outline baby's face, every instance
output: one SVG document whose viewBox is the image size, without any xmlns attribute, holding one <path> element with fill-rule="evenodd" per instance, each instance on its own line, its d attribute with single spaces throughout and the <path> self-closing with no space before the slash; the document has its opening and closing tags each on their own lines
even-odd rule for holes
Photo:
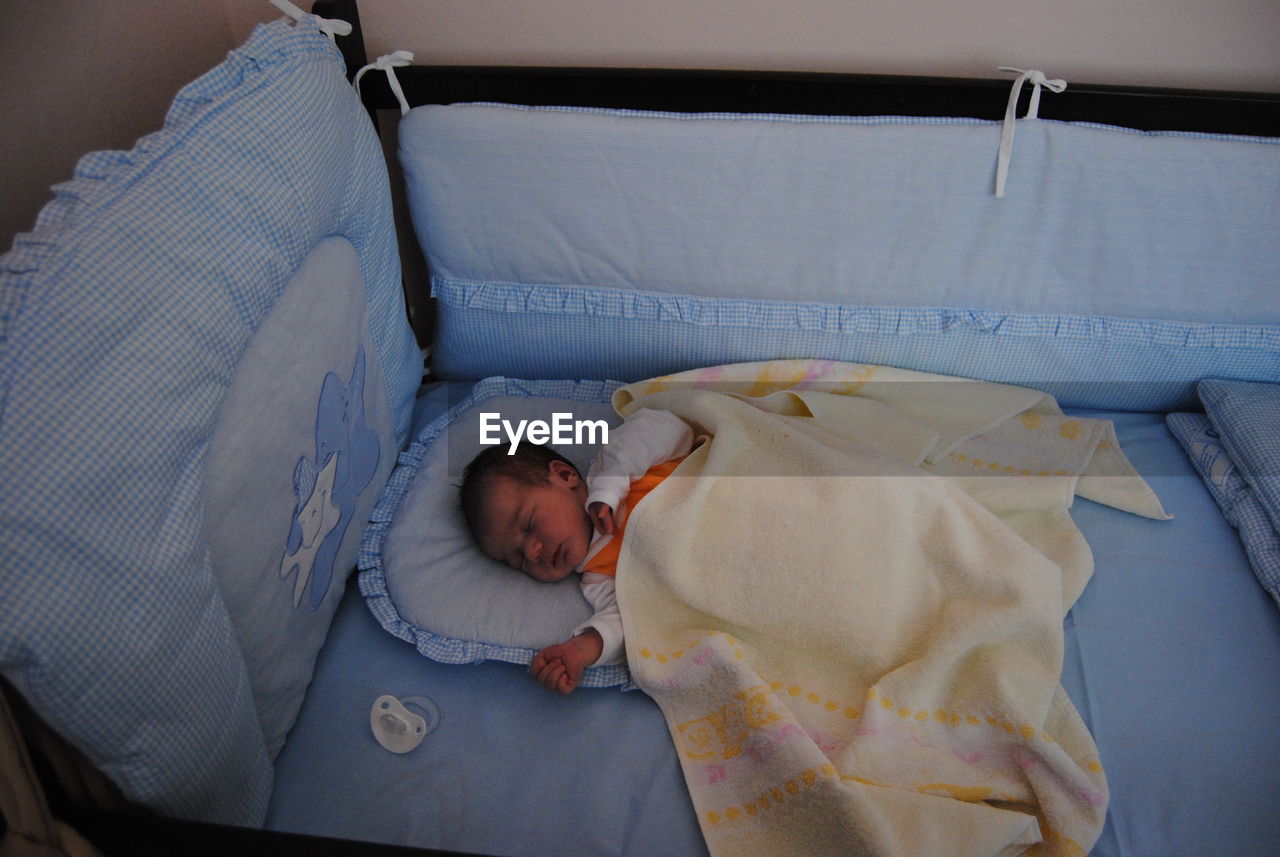
<svg viewBox="0 0 1280 857">
<path fill-rule="evenodd" d="M 568 576 L 585 558 L 594 528 L 584 506 L 587 492 L 585 484 L 574 470 L 560 462 L 551 462 L 547 483 L 534 486 L 499 476 L 489 488 L 484 512 L 484 535 L 477 540 L 484 553 L 542 582 L 553 582 Z"/>
</svg>

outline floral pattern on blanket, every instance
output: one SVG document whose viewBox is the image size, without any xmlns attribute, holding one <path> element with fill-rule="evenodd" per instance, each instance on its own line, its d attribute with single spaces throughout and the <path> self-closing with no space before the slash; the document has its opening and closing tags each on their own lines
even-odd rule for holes
<svg viewBox="0 0 1280 857">
<path fill-rule="evenodd" d="M 790 751 L 786 743 L 793 740 L 800 750 L 814 744 L 829 760 L 857 739 L 874 738 L 894 761 L 881 782 L 874 768 L 839 769 L 830 761 L 815 759 L 811 767 L 794 766 L 785 777 L 766 782 L 743 802 L 702 809 L 702 823 L 712 828 L 750 820 L 769 821 L 768 815 L 822 782 L 893 788 L 893 781 L 902 778 L 901 758 L 916 758 L 913 777 L 917 794 L 974 803 L 998 805 L 1032 816 L 1037 814 L 1036 802 L 1020 772 L 1046 764 L 1058 773 L 1074 771 L 1069 787 L 1089 808 L 1104 809 L 1108 801 L 1105 783 L 1093 779 L 1104 774 L 1100 761 L 1091 754 L 1081 769 L 1072 764 L 1054 736 L 1032 724 L 1011 722 L 997 716 L 937 708 L 916 708 L 871 686 L 862 700 L 835 699 L 807 684 L 772 680 L 743 688 L 702 716 L 677 723 L 672 730 L 686 775 L 709 786 L 728 781 L 748 779 Z M 664 653 L 641 650 L 641 657 L 667 666 L 668 677 L 653 683 L 667 691 L 696 687 L 705 682 L 697 669 L 724 669 L 728 660 L 744 660 L 743 644 L 726 633 L 708 632 L 686 648 Z M 1041 833 L 1062 847 L 1045 853 L 1072 853 L 1080 844 L 1045 825 Z M 974 785 L 975 775 L 986 782 Z M 1005 764 L 1013 758 L 1016 769 Z"/>
</svg>

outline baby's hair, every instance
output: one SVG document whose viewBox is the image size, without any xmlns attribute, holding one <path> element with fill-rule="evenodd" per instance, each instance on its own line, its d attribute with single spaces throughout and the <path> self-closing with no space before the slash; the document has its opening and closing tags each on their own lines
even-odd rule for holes
<svg viewBox="0 0 1280 857">
<path fill-rule="evenodd" d="M 468 528 L 474 535 L 479 533 L 482 512 L 492 480 L 499 477 L 511 479 L 523 484 L 535 486 L 545 484 L 549 478 L 549 466 L 554 461 L 561 461 L 578 471 L 570 461 L 549 446 L 520 442 L 513 454 L 509 454 L 507 445 L 490 446 L 479 453 L 464 469 L 459 489 L 459 505 Z"/>
</svg>

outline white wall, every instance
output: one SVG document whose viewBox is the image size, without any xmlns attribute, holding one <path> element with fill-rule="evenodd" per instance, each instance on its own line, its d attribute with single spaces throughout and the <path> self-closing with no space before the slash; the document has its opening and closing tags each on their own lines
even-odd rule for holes
<svg viewBox="0 0 1280 857">
<path fill-rule="evenodd" d="M 131 148 L 138 137 L 160 128 L 175 92 L 219 62 L 233 46 L 230 15 L 220 2 L 193 0 L 0 0 L 0 229 L 0 253 L 8 249 L 15 233 L 30 230 L 41 207 L 50 199 L 49 185 L 69 179 L 79 157 L 90 150 Z M 279 17 L 263 0 L 272 17 Z"/>
<path fill-rule="evenodd" d="M 361 0 L 361 16 L 371 57 L 400 48 L 417 51 L 417 61 L 435 64 L 517 64 L 742 68 L 997 77 L 997 65 L 1041 68 L 1055 77 L 1084 82 L 1280 92 L 1280 0 L 825 0 Z"/>
</svg>

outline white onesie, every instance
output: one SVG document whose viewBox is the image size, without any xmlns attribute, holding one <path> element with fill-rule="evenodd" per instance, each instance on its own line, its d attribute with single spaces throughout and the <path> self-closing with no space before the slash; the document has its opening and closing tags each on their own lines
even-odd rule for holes
<svg viewBox="0 0 1280 857">
<path fill-rule="evenodd" d="M 586 506 L 599 501 L 609 505 L 620 527 L 629 512 L 623 503 L 632 483 L 654 466 L 689 453 L 694 439 L 692 428 L 669 411 L 641 408 L 630 415 L 621 426 L 611 431 L 608 445 L 601 447 L 589 470 L 587 478 L 588 494 Z M 573 637 L 590 628 L 596 628 L 604 643 L 602 653 L 595 663 L 599 665 L 625 663 L 625 651 L 622 624 L 617 604 L 614 577 L 581 571 L 586 562 L 615 537 L 597 530 L 582 563 L 574 570 L 581 573 L 581 590 L 596 612 L 591 618 L 573 631 Z"/>
</svg>

